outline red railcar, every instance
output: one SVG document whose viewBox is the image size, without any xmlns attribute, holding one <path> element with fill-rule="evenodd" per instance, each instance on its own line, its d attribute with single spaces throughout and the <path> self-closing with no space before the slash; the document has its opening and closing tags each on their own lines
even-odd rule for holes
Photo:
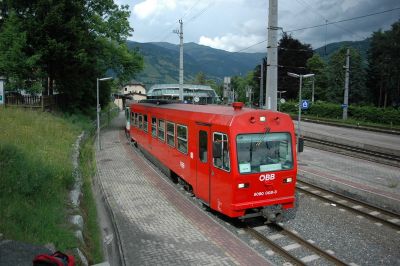
<svg viewBox="0 0 400 266">
<path fill-rule="evenodd" d="M 211 208 L 230 217 L 246 218 L 259 216 L 263 216 L 271 221 L 279 220 L 284 216 L 292 216 L 295 204 L 295 188 L 297 168 L 294 127 L 291 118 L 286 114 L 264 110 L 244 108 L 242 103 L 235 103 L 230 106 L 181 104 L 181 103 L 144 102 L 131 104 L 128 119 L 130 126 L 129 133 L 132 141 L 164 167 L 169 175 L 176 178 L 194 193 L 196 197 Z"/>
</svg>

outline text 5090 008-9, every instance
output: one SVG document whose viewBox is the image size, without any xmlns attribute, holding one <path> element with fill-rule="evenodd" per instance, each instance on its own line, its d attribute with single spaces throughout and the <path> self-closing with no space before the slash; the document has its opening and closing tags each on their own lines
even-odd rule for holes
<svg viewBox="0 0 400 266">
<path fill-rule="evenodd" d="M 258 192 L 254 192 L 254 196 L 257 197 L 257 196 L 272 195 L 277 194 L 277 190 L 272 190 L 268 191 L 264 191 Z"/>
</svg>

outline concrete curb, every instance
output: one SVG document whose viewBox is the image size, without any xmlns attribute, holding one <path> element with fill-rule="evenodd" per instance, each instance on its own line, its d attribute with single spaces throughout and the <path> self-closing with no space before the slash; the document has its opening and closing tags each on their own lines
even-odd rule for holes
<svg viewBox="0 0 400 266">
<path fill-rule="evenodd" d="M 99 174 L 98 169 L 96 169 L 95 184 L 99 190 L 100 194 L 101 200 L 104 203 L 105 209 L 111 221 L 112 229 L 116 237 L 116 241 L 113 241 L 115 244 L 117 248 L 119 255 L 119 264 L 123 266 L 126 266 L 125 258 L 123 250 L 121 244 L 120 231 L 118 226 L 116 222 L 115 213 L 114 213 L 107 195 L 106 195 L 103 183 L 102 182 L 99 177 Z M 108 244 L 112 242 L 112 239 L 106 243 L 104 244 Z M 96 162 L 97 164 L 97 159 Z"/>
</svg>

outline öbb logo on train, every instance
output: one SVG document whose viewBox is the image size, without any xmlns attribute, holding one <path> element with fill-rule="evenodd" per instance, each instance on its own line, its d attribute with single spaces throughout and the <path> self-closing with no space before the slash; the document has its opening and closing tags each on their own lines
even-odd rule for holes
<svg viewBox="0 0 400 266">
<path fill-rule="evenodd" d="M 275 174 L 264 174 L 260 175 L 259 179 L 261 182 L 266 181 L 271 181 L 275 179 Z"/>
</svg>

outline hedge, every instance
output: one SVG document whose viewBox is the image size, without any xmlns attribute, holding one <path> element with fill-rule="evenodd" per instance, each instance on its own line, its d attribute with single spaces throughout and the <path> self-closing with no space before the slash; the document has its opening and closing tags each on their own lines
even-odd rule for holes
<svg viewBox="0 0 400 266">
<path fill-rule="evenodd" d="M 367 122 L 390 125 L 400 125 L 400 110 L 391 107 L 387 108 L 379 108 L 372 106 L 360 106 L 350 105 L 348 109 L 348 118 L 360 121 Z M 333 119 L 341 119 L 343 112 L 341 104 L 328 103 L 320 102 L 314 102 L 307 110 L 303 110 L 301 114 L 317 117 Z M 280 110 L 287 113 L 294 114 L 298 114 L 298 102 L 293 101 L 289 101 L 280 105 Z"/>
</svg>

